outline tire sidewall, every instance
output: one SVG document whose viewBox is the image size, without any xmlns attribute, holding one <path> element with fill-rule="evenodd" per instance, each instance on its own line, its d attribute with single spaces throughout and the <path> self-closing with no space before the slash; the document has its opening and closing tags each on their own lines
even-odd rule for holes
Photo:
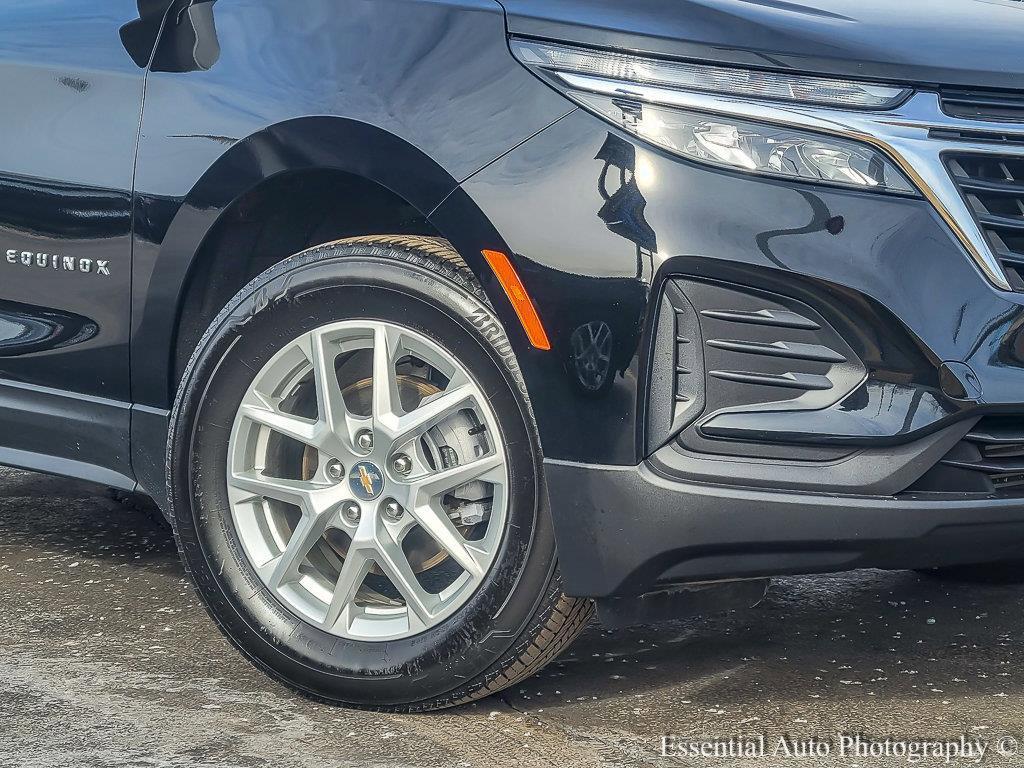
<svg viewBox="0 0 1024 768">
<path fill-rule="evenodd" d="M 212 323 L 185 373 L 172 416 L 168 470 L 172 516 L 182 554 L 206 606 L 226 634 L 259 665 L 292 685 L 324 698 L 376 707 L 436 698 L 456 690 L 461 683 L 483 674 L 511 645 L 533 613 L 549 579 L 554 561 L 554 540 L 539 490 L 539 448 L 518 370 L 503 331 L 483 299 L 431 271 L 429 259 L 411 252 L 352 245 L 317 248 L 277 265 L 245 288 Z M 334 321 L 357 318 L 383 320 L 407 326 L 435 340 L 462 362 L 485 392 L 502 431 L 509 471 L 508 508 L 505 531 L 495 561 L 477 591 L 455 613 L 437 626 L 409 638 L 372 643 L 342 639 L 302 621 L 261 584 L 238 539 L 227 498 L 227 446 L 233 419 L 245 388 L 272 355 L 301 333 Z"/>
</svg>

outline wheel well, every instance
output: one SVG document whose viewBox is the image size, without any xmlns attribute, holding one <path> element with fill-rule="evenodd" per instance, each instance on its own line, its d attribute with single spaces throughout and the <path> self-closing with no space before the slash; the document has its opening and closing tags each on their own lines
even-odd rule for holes
<svg viewBox="0 0 1024 768">
<path fill-rule="evenodd" d="M 405 234 L 435 236 L 439 234 L 420 212 L 403 199 L 375 182 L 344 172 L 325 169 L 284 173 L 270 178 L 235 201 L 222 215 L 201 246 L 187 279 L 180 303 L 175 333 L 172 390 L 176 388 L 186 365 L 206 328 L 221 309 L 249 280 L 290 255 L 316 245 L 347 237 L 380 234 Z"/>
</svg>

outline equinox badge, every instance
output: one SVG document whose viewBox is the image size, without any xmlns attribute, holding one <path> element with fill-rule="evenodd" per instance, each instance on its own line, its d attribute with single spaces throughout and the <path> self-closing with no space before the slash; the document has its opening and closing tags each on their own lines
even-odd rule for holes
<svg viewBox="0 0 1024 768">
<path fill-rule="evenodd" d="M 108 260 L 81 258 L 51 254 L 41 252 L 19 251 L 9 248 L 6 252 L 6 261 L 10 264 L 20 264 L 27 267 L 35 267 L 70 272 L 75 272 L 105 276 L 110 276 Z"/>
</svg>

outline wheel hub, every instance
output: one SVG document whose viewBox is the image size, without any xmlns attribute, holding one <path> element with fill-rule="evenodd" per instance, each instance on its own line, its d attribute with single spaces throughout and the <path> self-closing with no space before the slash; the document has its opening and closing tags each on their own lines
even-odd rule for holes
<svg viewBox="0 0 1024 768">
<path fill-rule="evenodd" d="M 366 501 L 371 501 L 377 498 L 383 493 L 385 482 L 383 473 L 376 465 L 368 461 L 361 461 L 354 465 L 349 475 L 349 484 L 353 494 L 359 499 Z"/>
<path fill-rule="evenodd" d="M 455 448 L 445 443 L 439 445 L 432 440 L 429 444 L 435 457 L 446 455 L 450 460 L 454 455 L 456 465 L 472 458 L 472 451 L 479 447 L 470 434 L 475 425 L 463 415 L 455 414 L 443 428 L 457 444 Z M 420 529 L 411 532 L 406 540 L 409 560 L 415 573 L 421 574 L 443 563 L 448 557 L 446 551 Z M 416 376 L 400 375 L 397 380 L 402 402 L 413 403 L 421 402 L 441 392 L 435 384 Z M 346 387 L 342 394 L 347 402 L 352 402 L 357 410 L 368 412 L 371 406 L 372 379 L 365 378 Z M 482 522 L 486 509 L 481 508 L 475 518 L 468 507 L 474 502 L 462 499 L 463 505 L 452 516 L 460 533 L 465 537 L 471 537 L 475 526 Z M 308 446 L 303 456 L 302 476 L 307 479 L 312 477 L 316 470 L 317 451 Z M 327 536 L 326 542 L 340 558 L 344 558 L 348 550 L 348 538 Z M 412 468 L 412 458 L 400 453 L 392 464 L 397 474 L 408 475 Z M 471 495 L 473 489 L 471 485 L 462 487 L 462 496 Z M 372 434 L 364 431 L 365 442 L 372 448 Z M 375 565 L 371 573 L 384 575 Z"/>
</svg>

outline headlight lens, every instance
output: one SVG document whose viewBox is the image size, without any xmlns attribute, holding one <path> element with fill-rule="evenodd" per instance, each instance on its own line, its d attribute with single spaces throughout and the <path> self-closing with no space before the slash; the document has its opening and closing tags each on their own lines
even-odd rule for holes
<svg viewBox="0 0 1024 768">
<path fill-rule="evenodd" d="M 910 95 L 910 89 L 886 85 L 811 76 L 794 75 L 664 60 L 542 42 L 512 39 L 512 50 L 518 59 L 529 66 L 548 69 L 556 73 L 570 73 L 600 77 L 639 84 L 733 95 L 776 101 L 780 100 L 858 109 L 890 109 Z"/>
<path fill-rule="evenodd" d="M 586 93 L 571 93 L 573 97 L 592 110 L 654 144 L 696 161 L 764 175 L 904 194 L 914 194 L 916 190 L 890 160 L 870 146 L 837 137 L 821 135 L 792 128 L 739 120 L 734 118 L 697 113 Z"/>
<path fill-rule="evenodd" d="M 668 61 L 539 42 L 513 39 L 512 50 L 516 57 L 577 102 L 606 119 L 656 145 L 695 161 L 762 175 L 900 194 L 916 194 L 916 188 L 886 155 L 868 144 L 843 137 L 670 106 L 674 94 L 697 91 L 721 95 L 822 105 L 850 109 L 877 109 L 896 105 L 910 93 L 910 89 L 826 78 L 799 76 Z"/>
</svg>

